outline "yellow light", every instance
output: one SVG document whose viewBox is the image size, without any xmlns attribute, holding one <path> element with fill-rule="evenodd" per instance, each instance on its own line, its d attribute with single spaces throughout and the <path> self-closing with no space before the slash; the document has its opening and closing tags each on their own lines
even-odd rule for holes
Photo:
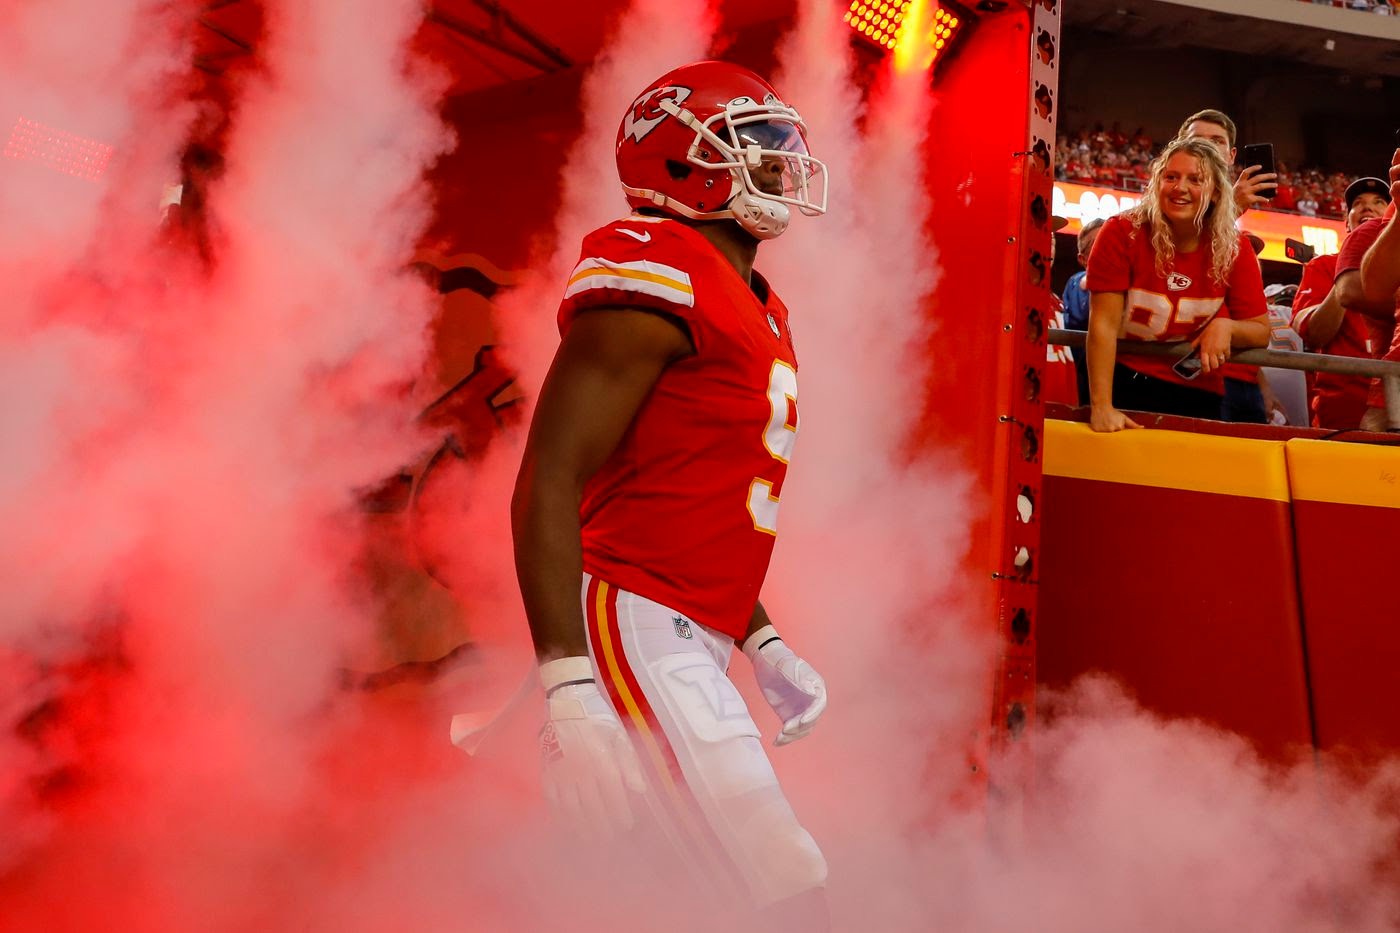
<svg viewBox="0 0 1400 933">
<path fill-rule="evenodd" d="M 908 73 L 921 66 L 925 54 L 928 25 L 928 8 L 926 0 L 910 0 L 907 8 L 907 18 L 894 49 L 894 68 L 897 73 Z"/>
<path fill-rule="evenodd" d="M 843 18 L 843 22 L 849 23 L 851 18 L 851 14 L 849 11 L 844 14 Z"/>
<path fill-rule="evenodd" d="M 950 27 L 955 28 L 958 26 L 958 21 L 955 17 L 951 17 L 949 21 Z"/>
<path fill-rule="evenodd" d="M 936 50 L 941 50 L 945 45 L 945 40 L 939 38 L 934 44 Z"/>
<path fill-rule="evenodd" d="M 877 30 L 873 35 L 873 38 L 878 42 L 884 43 L 885 34 L 881 31 Z"/>
</svg>

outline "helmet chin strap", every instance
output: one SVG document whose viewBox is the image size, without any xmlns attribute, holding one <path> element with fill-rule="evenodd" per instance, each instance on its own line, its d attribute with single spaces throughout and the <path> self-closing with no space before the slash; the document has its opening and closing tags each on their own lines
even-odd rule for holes
<svg viewBox="0 0 1400 933">
<path fill-rule="evenodd" d="M 730 202 L 728 210 L 740 226 L 757 239 L 764 240 L 776 238 L 786 230 L 790 221 L 791 213 L 788 205 L 741 190 Z"/>
<path fill-rule="evenodd" d="M 729 217 L 756 239 L 765 240 L 776 238 L 786 230 L 792 216 L 788 205 L 749 191 L 738 177 L 732 179 L 731 198 L 719 211 L 707 212 L 696 211 L 656 190 L 633 188 L 624 184 L 623 189 L 629 195 L 646 199 L 658 207 L 693 220 L 717 220 Z"/>
</svg>

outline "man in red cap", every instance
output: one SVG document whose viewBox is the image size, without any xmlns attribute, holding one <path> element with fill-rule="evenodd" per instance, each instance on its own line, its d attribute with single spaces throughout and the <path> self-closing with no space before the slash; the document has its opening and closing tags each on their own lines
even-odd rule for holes
<svg viewBox="0 0 1400 933">
<path fill-rule="evenodd" d="M 1388 183 L 1372 176 L 1355 179 L 1345 190 L 1347 237 L 1339 254 L 1316 257 L 1306 265 L 1294 303 L 1293 327 L 1308 349 L 1333 355 L 1369 358 L 1382 354 L 1389 345 L 1395 310 L 1394 301 L 1366 302 L 1360 298 L 1359 260 L 1371 242 L 1391 199 Z M 1369 380 L 1364 377 L 1319 372 L 1309 380 L 1313 426 L 1339 430 L 1358 428 L 1366 411 Z"/>
</svg>

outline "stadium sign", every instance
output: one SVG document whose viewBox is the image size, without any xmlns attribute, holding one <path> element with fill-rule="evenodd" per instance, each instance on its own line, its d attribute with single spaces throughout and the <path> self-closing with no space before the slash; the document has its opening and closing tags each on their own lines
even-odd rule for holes
<svg viewBox="0 0 1400 933">
<path fill-rule="evenodd" d="M 1336 253 L 1345 234 L 1343 221 L 1275 211 L 1250 210 L 1241 219 L 1240 227 L 1258 236 L 1266 243 L 1260 258 L 1288 262 L 1283 242 L 1288 239 L 1299 240 L 1313 247 L 1318 255 Z M 1096 218 L 1106 219 L 1137 204 L 1141 193 L 1057 181 L 1053 190 L 1053 214 L 1067 218 L 1071 222 L 1061 232 L 1068 234 L 1077 234 L 1082 224 Z"/>
</svg>

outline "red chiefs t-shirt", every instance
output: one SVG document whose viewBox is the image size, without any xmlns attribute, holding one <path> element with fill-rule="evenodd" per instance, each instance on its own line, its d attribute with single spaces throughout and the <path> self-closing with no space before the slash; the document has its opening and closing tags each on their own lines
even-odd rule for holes
<svg viewBox="0 0 1400 933">
<path fill-rule="evenodd" d="M 1331 373 L 1307 373 L 1313 426 L 1337 430 L 1358 427 L 1366 407 L 1368 378 Z M 1318 256 L 1305 265 L 1293 305 L 1293 329 L 1307 342 L 1314 307 L 1324 300 L 1333 286 L 1339 256 L 1335 255 Z M 1367 324 L 1364 316 L 1352 311 L 1345 311 L 1338 332 L 1329 342 L 1316 348 L 1319 352 L 1335 355 L 1363 358 L 1371 358 Z"/>
<path fill-rule="evenodd" d="M 1210 253 L 1208 241 L 1203 241 L 1197 251 L 1176 254 L 1173 267 L 1165 276 L 1158 274 L 1148 226 L 1135 227 L 1129 216 L 1120 214 L 1107 220 L 1098 234 L 1089 260 L 1087 286 L 1091 292 L 1122 292 L 1127 294 L 1120 338 L 1131 340 L 1177 342 L 1194 340 L 1219 312 L 1241 321 L 1267 314 L 1260 268 L 1247 238 L 1240 233 L 1239 253 L 1226 283 L 1216 284 L 1209 271 Z M 1223 395 L 1223 378 L 1218 370 L 1187 381 L 1172 371 L 1172 360 L 1126 355 L 1119 356 L 1119 362 L 1148 376 Z"/>
<path fill-rule="evenodd" d="M 686 326 L 696 353 L 666 367 L 615 451 L 585 486 L 580 510 L 584 569 L 591 574 L 678 611 L 694 620 L 739 639 L 745 634 L 767 570 L 775 538 L 779 499 L 797 430 L 796 361 L 785 307 L 755 272 L 757 295 L 709 240 L 677 220 L 632 216 L 597 229 L 584 238 L 580 261 L 572 273 L 558 315 L 562 335 L 578 314 L 594 308 L 635 307 L 665 314 Z"/>
</svg>

